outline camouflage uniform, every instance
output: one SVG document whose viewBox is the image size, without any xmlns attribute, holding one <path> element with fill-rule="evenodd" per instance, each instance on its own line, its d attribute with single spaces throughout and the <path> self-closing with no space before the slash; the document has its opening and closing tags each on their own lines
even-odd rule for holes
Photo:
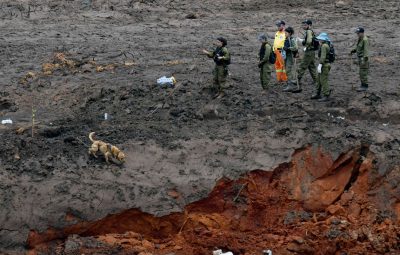
<svg viewBox="0 0 400 255">
<path fill-rule="evenodd" d="M 271 77 L 272 69 L 272 64 L 270 64 L 269 59 L 270 55 L 272 52 L 272 47 L 268 42 L 266 43 L 262 43 L 262 45 L 260 49 L 259 56 L 260 61 L 259 63 L 260 73 L 260 77 L 261 85 L 263 89 L 268 89 L 269 87 Z"/>
<path fill-rule="evenodd" d="M 294 61 L 295 57 L 298 53 L 298 48 L 296 40 L 292 37 L 290 37 L 286 39 L 284 49 L 286 53 L 285 67 L 289 82 L 295 84 L 296 82 L 294 78 L 295 78 L 293 73 L 295 72 L 292 72 L 297 70 L 293 70 L 294 65 Z"/>
<path fill-rule="evenodd" d="M 317 78 L 316 68 L 315 61 L 315 50 L 316 50 L 313 45 L 313 40 L 314 34 L 312 30 L 308 29 L 307 31 L 306 29 L 306 35 L 302 44 L 306 47 L 306 49 L 304 53 L 304 56 L 300 64 L 298 71 L 298 78 L 299 84 L 306 70 L 308 69 L 310 73 L 314 83 L 316 82 Z"/>
<path fill-rule="evenodd" d="M 362 87 L 368 87 L 368 83 L 369 65 L 369 47 L 368 38 L 365 36 L 361 37 L 363 38 L 359 38 L 355 49 L 352 50 L 352 53 L 356 53 L 358 58 L 359 68 L 359 75 Z"/>
<path fill-rule="evenodd" d="M 318 54 L 319 58 L 319 62 L 322 66 L 322 72 L 317 74 L 319 75 L 317 76 L 316 95 L 320 95 L 322 89 L 322 94 L 327 97 L 330 95 L 330 91 L 328 82 L 329 72 L 331 68 L 331 66 L 329 62 L 328 53 L 329 55 L 330 48 L 329 44 L 325 42 L 323 42 L 321 46 Z"/>
<path fill-rule="evenodd" d="M 216 65 L 213 71 L 213 75 L 214 85 L 216 88 L 218 92 L 223 92 L 224 84 L 226 80 L 226 78 L 228 74 L 228 70 L 227 63 L 230 59 L 230 54 L 226 47 L 217 47 L 214 51 L 209 54 L 208 55 L 209 58 L 213 58 Z M 218 57 L 223 57 L 223 59 L 219 60 Z"/>
</svg>

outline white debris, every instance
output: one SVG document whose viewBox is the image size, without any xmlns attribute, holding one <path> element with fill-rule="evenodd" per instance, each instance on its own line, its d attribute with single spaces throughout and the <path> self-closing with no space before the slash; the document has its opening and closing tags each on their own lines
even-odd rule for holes
<svg viewBox="0 0 400 255">
<path fill-rule="evenodd" d="M 338 116 L 337 119 L 345 120 L 345 117 L 341 116 Z"/>
<path fill-rule="evenodd" d="M 1 121 L 1 124 L 4 124 L 2 125 L 7 124 L 12 124 L 13 123 L 11 119 L 5 119 Z"/>
<path fill-rule="evenodd" d="M 386 126 L 384 127 L 388 126 L 389 123 L 383 123 L 383 126 Z"/>
<path fill-rule="evenodd" d="M 263 255 L 272 255 L 272 251 L 270 250 L 263 250 Z"/>
<path fill-rule="evenodd" d="M 221 249 L 213 251 L 213 255 L 233 255 L 233 253 L 229 251 L 230 252 L 223 253 Z"/>
<path fill-rule="evenodd" d="M 176 83 L 176 79 L 172 76 L 168 78 L 165 76 L 162 77 L 158 79 L 157 78 L 157 83 L 159 86 L 166 85 L 170 87 L 173 87 L 175 84 Z"/>
</svg>

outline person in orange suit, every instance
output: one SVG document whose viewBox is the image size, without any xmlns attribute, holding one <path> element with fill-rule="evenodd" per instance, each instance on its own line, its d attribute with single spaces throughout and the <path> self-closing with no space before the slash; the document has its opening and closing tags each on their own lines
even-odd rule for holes
<svg viewBox="0 0 400 255">
<path fill-rule="evenodd" d="M 275 23 L 278 28 L 278 31 L 276 32 L 274 42 L 273 49 L 276 55 L 276 60 L 275 65 L 277 80 L 279 83 L 286 84 L 287 80 L 287 76 L 285 68 L 284 56 L 282 55 L 282 51 L 284 47 L 284 43 L 286 39 L 285 30 L 285 21 L 281 20 Z"/>
</svg>

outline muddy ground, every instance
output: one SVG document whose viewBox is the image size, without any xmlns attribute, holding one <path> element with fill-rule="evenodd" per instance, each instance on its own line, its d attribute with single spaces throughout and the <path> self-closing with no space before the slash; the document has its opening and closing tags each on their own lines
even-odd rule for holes
<svg viewBox="0 0 400 255">
<path fill-rule="evenodd" d="M 396 31 L 400 22 L 398 1 L 290 1 L 278 4 L 272 1 L 172 1 L 97 1 L 83 0 L 78 1 L 3 1 L 0 5 L 1 30 L 0 49 L 0 120 L 12 118 L 13 125 L 0 125 L 1 146 L 0 151 L 0 251 L 23 252 L 30 230 L 43 231 L 50 227 L 61 228 L 81 220 L 92 221 L 129 208 L 137 208 L 158 216 L 179 211 L 187 204 L 205 197 L 221 177 L 237 178 L 247 171 L 257 169 L 271 170 L 282 162 L 287 162 L 295 149 L 311 144 L 322 147 L 336 158 L 342 153 L 362 144 L 367 145 L 376 156 L 376 164 L 382 179 L 399 165 L 400 147 L 400 76 L 399 71 L 400 36 Z M 330 83 L 334 90 L 330 102 L 322 103 L 309 100 L 312 90 L 309 74 L 304 78 L 305 87 L 302 94 L 284 94 L 278 85 L 266 94 L 262 94 L 258 79 L 257 56 L 259 45 L 256 38 L 261 31 L 273 35 L 275 20 L 283 19 L 298 31 L 303 18 L 313 18 L 315 32 L 328 32 L 334 42 L 338 56 L 331 71 Z M 213 63 L 199 52 L 203 47 L 212 48 L 213 39 L 221 35 L 226 37 L 232 56 L 231 75 L 226 97 L 213 100 L 210 88 Z M 356 67 L 347 54 L 356 37 L 353 31 L 359 25 L 364 26 L 371 41 L 371 62 L 370 89 L 368 93 L 357 93 L 351 88 L 359 86 Z M 87 150 L 89 142 L 87 136 L 90 131 L 97 132 L 97 137 L 121 147 L 127 156 L 126 164 L 120 166 L 89 157 Z M 156 78 L 174 73 L 179 81 L 175 90 L 155 86 Z M 35 123 L 32 137 L 32 108 L 35 112 Z M 104 121 L 104 113 L 108 113 L 109 119 Z M 398 203 L 400 196 L 389 203 Z"/>
</svg>

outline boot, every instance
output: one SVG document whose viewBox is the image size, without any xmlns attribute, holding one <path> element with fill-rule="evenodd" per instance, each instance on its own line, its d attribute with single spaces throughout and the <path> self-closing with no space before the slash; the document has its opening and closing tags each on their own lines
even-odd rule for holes
<svg viewBox="0 0 400 255">
<path fill-rule="evenodd" d="M 295 85 L 294 83 L 290 81 L 286 84 L 288 85 L 281 91 L 286 92 L 292 92 L 297 89 L 296 83 Z"/>
<path fill-rule="evenodd" d="M 318 99 L 318 102 L 327 102 L 329 100 L 329 96 L 324 95 L 323 97 Z"/>
<path fill-rule="evenodd" d="M 311 97 L 312 100 L 321 99 L 320 93 L 316 92 L 318 93 L 314 93 Z"/>
<path fill-rule="evenodd" d="M 297 82 L 297 84 L 294 84 L 294 89 L 290 92 L 294 93 L 298 93 L 302 92 L 302 85 L 299 79 Z"/>
<path fill-rule="evenodd" d="M 355 91 L 360 92 L 364 92 L 368 90 L 368 84 L 366 84 L 362 83 L 360 87 Z"/>
</svg>

